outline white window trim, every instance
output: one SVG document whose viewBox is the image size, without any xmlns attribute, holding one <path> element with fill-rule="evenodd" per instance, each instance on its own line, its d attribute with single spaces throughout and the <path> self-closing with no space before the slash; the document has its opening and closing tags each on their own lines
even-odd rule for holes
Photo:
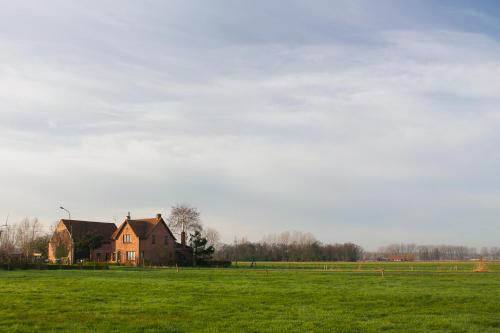
<svg viewBox="0 0 500 333">
<path fill-rule="evenodd" d="M 136 259 L 135 252 L 136 251 L 126 251 L 126 255 L 127 261 L 132 261 Z"/>
</svg>

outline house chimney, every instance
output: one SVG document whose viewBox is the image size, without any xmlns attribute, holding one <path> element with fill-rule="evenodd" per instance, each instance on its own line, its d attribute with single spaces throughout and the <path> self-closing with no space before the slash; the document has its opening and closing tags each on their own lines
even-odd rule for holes
<svg viewBox="0 0 500 333">
<path fill-rule="evenodd" d="M 186 234 L 183 230 L 181 233 L 181 245 L 185 246 L 186 244 Z"/>
<path fill-rule="evenodd" d="M 126 220 L 130 220 L 131 219 L 130 212 L 128 212 L 128 214 L 126 218 L 128 219 Z"/>
<path fill-rule="evenodd" d="M 161 219 L 161 213 L 157 213 L 156 215 L 157 219 Z"/>
</svg>

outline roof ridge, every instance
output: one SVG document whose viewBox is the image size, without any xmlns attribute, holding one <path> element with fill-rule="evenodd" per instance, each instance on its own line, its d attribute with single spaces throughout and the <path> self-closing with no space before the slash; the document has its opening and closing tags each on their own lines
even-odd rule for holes
<svg viewBox="0 0 500 333">
<path fill-rule="evenodd" d="M 134 219 L 136 218 L 128 220 L 129 221 L 159 221 L 161 220 L 156 217 L 152 217 L 154 218 L 146 218 Z"/>
<path fill-rule="evenodd" d="M 66 222 L 64 221 L 71 222 L 77 222 L 94 223 L 110 224 L 114 224 L 116 223 L 105 221 L 95 221 L 83 220 L 67 219 L 61 219 L 61 221 Z"/>
</svg>

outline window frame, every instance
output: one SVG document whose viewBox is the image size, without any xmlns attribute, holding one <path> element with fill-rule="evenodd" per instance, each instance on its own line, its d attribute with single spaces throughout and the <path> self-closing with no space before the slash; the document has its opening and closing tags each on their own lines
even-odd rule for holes
<svg viewBox="0 0 500 333">
<path fill-rule="evenodd" d="M 125 244 L 127 244 L 132 243 L 132 239 L 131 234 L 123 234 L 122 242 Z"/>
<path fill-rule="evenodd" d="M 134 261 L 136 258 L 135 251 L 126 251 L 126 257 L 127 261 Z"/>
</svg>

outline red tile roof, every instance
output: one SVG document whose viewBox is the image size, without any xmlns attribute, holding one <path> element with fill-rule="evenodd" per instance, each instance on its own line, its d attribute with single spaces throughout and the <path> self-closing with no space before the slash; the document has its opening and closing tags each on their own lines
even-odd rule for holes
<svg viewBox="0 0 500 333">
<path fill-rule="evenodd" d="M 175 237 L 170 230 L 164 221 L 161 217 L 154 217 L 156 218 L 136 219 L 127 219 L 122 223 L 118 229 L 116 229 L 110 239 L 116 239 L 121 230 L 128 223 L 136 235 L 141 239 L 146 239 L 154 228 L 160 223 L 164 224 L 168 231 L 175 240 Z"/>
</svg>

